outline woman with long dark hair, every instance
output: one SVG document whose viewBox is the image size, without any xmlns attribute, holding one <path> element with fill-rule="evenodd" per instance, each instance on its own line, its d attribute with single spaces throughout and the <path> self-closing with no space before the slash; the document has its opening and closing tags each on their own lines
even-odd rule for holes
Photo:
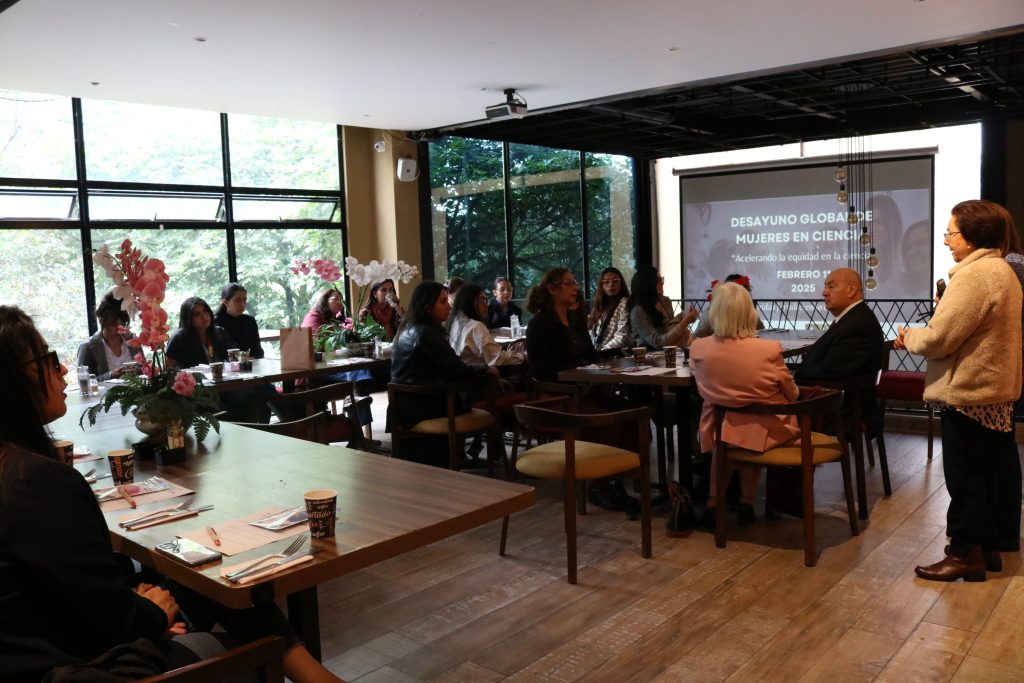
<svg viewBox="0 0 1024 683">
<path fill-rule="evenodd" d="M 471 283 L 462 285 L 456 296 L 453 311 L 448 321 L 448 336 L 450 345 L 464 362 L 471 365 L 497 366 L 522 364 L 525 360 L 525 354 L 519 351 L 505 350 L 494 339 L 484 321 L 488 311 L 488 300 L 485 292 L 480 286 Z"/>
<path fill-rule="evenodd" d="M 102 382 L 112 378 L 119 378 L 122 373 L 122 365 L 134 358 L 135 350 L 131 348 L 128 341 L 133 336 L 125 330 L 129 322 L 129 314 L 122 309 L 120 300 L 115 299 L 112 292 L 107 292 L 95 310 L 99 330 L 79 346 L 77 363 L 89 367 L 89 372 L 97 375 L 97 380 Z"/>
<path fill-rule="evenodd" d="M 491 366 L 471 366 L 462 361 L 453 350 L 442 326 L 451 313 L 447 290 L 438 282 L 427 281 L 419 284 L 413 292 L 407 313 L 395 339 L 392 357 L 391 382 L 416 385 L 435 384 L 460 380 L 485 373 L 498 377 L 498 370 Z M 443 417 L 448 413 L 445 402 L 433 396 L 398 393 L 388 407 L 388 422 L 408 429 L 422 420 Z M 446 441 L 440 440 L 416 452 L 420 461 L 443 466 L 447 459 Z M 460 413 L 469 409 L 460 404 Z"/>
<path fill-rule="evenodd" d="M 359 312 L 359 319 L 365 321 L 368 317 L 382 326 L 385 332 L 386 341 L 393 341 L 400 326 L 405 312 L 397 296 L 395 283 L 391 278 L 372 284 L 369 296 L 369 301 Z"/>
<path fill-rule="evenodd" d="M 180 306 L 179 329 L 173 334 L 168 342 L 166 353 L 168 367 L 182 367 L 187 368 L 216 361 L 227 361 L 227 348 L 237 348 L 235 341 L 224 329 L 214 324 L 212 310 L 205 300 L 195 296 L 187 298 Z"/>
<path fill-rule="evenodd" d="M 273 633 L 284 636 L 290 648 L 284 659 L 285 673 L 295 681 L 336 681 L 299 642 L 282 613 L 272 604 L 240 611 L 228 610 L 169 583 L 165 588 L 142 583 L 132 589 L 114 556 L 106 521 L 90 488 L 80 473 L 57 458 L 46 425 L 67 413 L 64 375 L 67 370 L 35 328 L 32 319 L 15 306 L 0 306 L 0 369 L 5 379 L 5 391 L 0 393 L 0 601 L 0 649 L 4 681 L 39 681 L 57 667 L 80 666 L 103 655 L 109 667 L 118 660 L 114 648 L 131 659 L 133 678 L 157 673 L 196 662 L 231 645 L 224 635 L 189 631 L 179 619 L 179 600 L 187 600 L 190 620 L 194 623 L 208 616 L 245 641 Z M 76 671 L 80 680 L 90 680 L 89 669 Z"/>
<path fill-rule="evenodd" d="M 233 340 L 237 343 L 240 350 L 249 351 L 251 359 L 262 359 L 265 354 L 261 344 L 257 322 L 254 317 L 246 313 L 247 301 L 247 290 L 238 283 L 230 283 L 221 290 L 221 303 L 214 316 L 214 322 L 226 331 Z"/>
<path fill-rule="evenodd" d="M 671 310 L 666 310 L 661 291 L 664 280 L 654 265 L 646 265 L 638 268 L 632 279 L 629 303 L 630 313 L 630 324 L 636 345 L 643 345 L 651 349 L 660 349 L 666 346 L 687 346 L 690 339 L 688 326 L 696 320 L 698 313 L 693 307 L 676 323 L 671 316 Z"/>
<path fill-rule="evenodd" d="M 594 346 L 598 350 L 616 349 L 628 347 L 632 344 L 632 336 L 630 331 L 628 303 L 630 294 L 629 289 L 621 272 L 612 266 L 601 271 L 598 290 L 595 295 L 592 309 L 588 318 L 588 326 Z"/>
</svg>

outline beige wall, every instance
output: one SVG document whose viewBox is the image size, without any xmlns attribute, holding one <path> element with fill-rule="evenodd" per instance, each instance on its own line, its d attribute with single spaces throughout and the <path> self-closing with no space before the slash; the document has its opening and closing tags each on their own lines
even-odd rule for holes
<svg viewBox="0 0 1024 683">
<path fill-rule="evenodd" d="M 398 159 L 404 157 L 417 158 L 417 146 L 411 142 L 403 142 L 404 134 L 399 132 L 344 126 L 343 135 L 349 254 L 365 264 L 373 259 L 397 261 L 402 260 L 422 270 L 418 198 L 418 182 L 402 182 L 397 179 L 396 170 Z M 418 277 L 407 284 L 397 283 L 399 297 L 405 299 L 422 278 Z M 385 141 L 385 152 L 376 152 L 373 146 L 378 141 Z"/>
</svg>

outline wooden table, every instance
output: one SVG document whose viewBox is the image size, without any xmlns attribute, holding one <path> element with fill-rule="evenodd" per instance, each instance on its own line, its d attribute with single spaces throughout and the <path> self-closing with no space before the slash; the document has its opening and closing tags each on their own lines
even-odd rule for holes
<svg viewBox="0 0 1024 683">
<path fill-rule="evenodd" d="M 220 435 L 211 432 L 204 444 L 196 445 L 190 433 L 186 463 L 161 468 L 152 461 L 135 463 L 136 481 L 156 474 L 196 491 L 198 504 L 216 504 L 216 508 L 197 517 L 130 532 L 117 525 L 125 510 L 105 514 L 114 549 L 228 607 L 241 608 L 288 596 L 289 616 L 313 653 L 319 657 L 319 625 L 316 588 L 318 584 L 528 508 L 535 502 L 532 487 L 426 466 L 339 447 L 316 444 L 222 422 Z M 338 524 L 335 538 L 312 541 L 312 545 L 323 550 L 312 561 L 244 587 L 219 578 L 220 561 L 193 569 L 155 552 L 154 546 L 185 532 L 224 522 L 273 506 L 290 507 L 303 504 L 303 493 L 318 487 L 338 490 Z M 53 430 L 102 455 L 110 449 L 128 447 L 142 436 L 131 425 L 131 418 L 115 414 L 102 415 L 96 426 L 81 431 L 77 424 L 81 409 L 89 404 L 70 399 L 69 414 L 52 425 Z M 229 565 L 281 550 L 286 540 L 225 559 Z M 106 458 L 74 465 L 81 471 L 94 466 L 99 474 L 109 471 Z M 140 512 L 168 505 L 163 502 L 139 507 Z"/>
<path fill-rule="evenodd" d="M 687 409 L 689 403 L 688 396 L 693 384 L 688 365 L 683 365 L 681 353 L 676 360 L 678 364 L 675 370 L 657 374 L 638 374 L 634 372 L 616 372 L 634 367 L 634 360 L 625 358 L 614 358 L 603 360 L 601 364 L 611 367 L 591 370 L 573 369 L 558 372 L 558 381 L 579 384 L 613 384 L 654 387 L 655 410 L 661 411 L 662 407 L 662 391 L 667 388 L 676 391 L 676 416 L 679 439 L 679 453 L 677 459 L 677 478 L 687 490 L 692 490 L 692 462 L 690 421 Z M 664 435 L 660 429 L 656 433 L 658 457 L 658 483 L 663 493 L 667 492 L 668 472 Z M 665 370 L 663 353 L 650 353 L 647 368 L 661 368 Z"/>
</svg>

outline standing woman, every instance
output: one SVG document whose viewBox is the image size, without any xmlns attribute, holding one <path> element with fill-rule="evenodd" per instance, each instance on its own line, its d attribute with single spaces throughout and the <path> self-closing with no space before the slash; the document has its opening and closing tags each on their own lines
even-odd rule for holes
<svg viewBox="0 0 1024 683">
<path fill-rule="evenodd" d="M 384 328 L 386 341 L 392 341 L 395 337 L 406 311 L 398 301 L 394 280 L 387 279 L 372 285 L 368 303 L 359 312 L 359 318 L 364 322 L 368 316 Z"/>
<path fill-rule="evenodd" d="M 660 349 L 666 346 L 687 346 L 690 339 L 688 327 L 699 316 L 694 306 L 673 326 L 669 318 L 671 312 L 665 310 L 660 289 L 663 285 L 664 279 L 653 265 L 640 266 L 634 275 L 631 284 L 632 293 L 629 300 L 630 316 L 630 324 L 637 346 L 643 345 L 651 349 Z"/>
<path fill-rule="evenodd" d="M 189 297 L 180 305 L 179 328 L 171 337 L 168 342 L 166 353 L 168 367 L 182 367 L 187 368 L 216 361 L 227 361 L 227 348 L 237 348 L 236 343 L 224 329 L 213 324 L 213 312 L 204 300 L 198 297 Z"/>
<path fill-rule="evenodd" d="M 486 321 L 487 327 L 491 329 L 511 326 L 511 316 L 515 315 L 522 319 L 523 310 L 511 302 L 513 294 L 513 287 L 508 277 L 500 276 L 494 280 L 493 298 L 489 306 Z"/>
<path fill-rule="evenodd" d="M 236 283 L 230 283 L 221 290 L 221 303 L 214 316 L 214 322 L 228 333 L 238 345 L 239 349 L 249 351 L 251 359 L 262 359 L 265 354 L 260 341 L 258 325 L 254 317 L 246 313 L 247 299 L 247 289 Z"/>
<path fill-rule="evenodd" d="M 602 271 L 599 278 L 599 287 L 594 299 L 594 303 L 588 319 L 588 326 L 594 346 L 598 351 L 623 348 L 630 346 L 632 342 L 629 325 L 629 312 L 628 305 L 630 293 L 621 272 L 612 266 Z"/>
<path fill-rule="evenodd" d="M 290 647 L 284 659 L 285 673 L 294 681 L 336 681 L 299 642 L 286 619 L 273 604 L 237 611 L 225 609 L 187 592 L 176 598 L 179 587 L 173 583 L 167 588 L 142 584 L 129 588 L 113 553 L 107 523 L 89 486 L 78 471 L 64 464 L 55 454 L 46 425 L 67 413 L 63 366 L 38 333 L 29 317 L 17 307 L 0 306 L 0 367 L 7 389 L 0 393 L 0 656 L 4 681 L 40 681 L 57 667 L 78 666 L 104 655 L 108 667 L 119 662 L 112 648 L 131 658 L 133 677 L 160 673 L 224 651 L 224 634 L 190 633 L 179 618 L 178 600 L 193 601 L 188 610 L 193 623 L 208 615 L 244 641 L 273 633 L 283 636 Z M 74 680 L 108 679 L 111 670 L 83 669 Z"/>
<path fill-rule="evenodd" d="M 128 326 L 129 314 L 121 308 L 121 302 L 113 297 L 112 292 L 108 292 L 97 307 L 96 315 L 100 330 L 79 346 L 77 359 L 78 365 L 88 366 L 89 372 L 96 375 L 98 381 L 121 377 L 123 364 L 132 360 L 134 353 L 127 342 L 133 335 L 120 331 Z"/>
<path fill-rule="evenodd" d="M 894 346 L 928 358 L 924 400 L 942 405 L 941 418 L 944 475 L 950 497 L 946 531 L 951 540 L 941 561 L 914 569 L 921 578 L 938 581 L 985 581 L 987 571 L 1001 571 L 1000 550 L 1019 546 L 1020 484 L 1019 456 L 1013 436 L 1013 403 L 1020 397 L 1022 365 L 1021 286 L 1001 251 L 1007 229 L 1012 229 L 1006 209 L 986 200 L 970 200 L 954 205 L 944 240 L 957 264 L 949 271 L 949 283 L 926 328 L 901 328 Z M 999 537 L 1009 522 L 999 519 L 1006 493 L 999 480 L 1014 479 L 1017 493 L 1015 515 L 1016 537 Z"/>
<path fill-rule="evenodd" d="M 460 380 L 485 373 L 498 377 L 497 369 L 490 366 L 469 366 L 454 353 L 442 326 L 451 313 L 447 290 L 440 283 L 427 281 L 419 284 L 413 292 L 409 309 L 396 338 L 392 356 L 391 381 L 395 383 L 416 385 L 435 384 Z M 407 429 L 421 421 L 445 416 L 447 412 L 445 401 L 438 400 L 437 396 L 397 393 L 388 407 L 388 421 Z M 447 460 L 447 440 L 439 437 L 427 447 L 417 450 L 419 461 L 444 467 Z M 469 409 L 462 405 L 459 412 L 465 412 Z"/>
</svg>

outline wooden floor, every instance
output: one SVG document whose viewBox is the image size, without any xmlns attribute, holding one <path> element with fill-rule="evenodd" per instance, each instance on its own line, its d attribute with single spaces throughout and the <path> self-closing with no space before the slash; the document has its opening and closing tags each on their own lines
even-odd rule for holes
<svg viewBox="0 0 1024 683">
<path fill-rule="evenodd" d="M 894 494 L 883 499 L 878 469 L 868 472 L 870 515 L 859 536 L 851 539 L 843 507 L 838 465 L 819 468 L 816 482 L 817 524 L 821 549 L 817 568 L 803 567 L 801 521 L 791 518 L 763 521 L 739 530 L 731 517 L 728 547 L 716 550 L 711 533 L 697 532 L 688 539 L 665 538 L 663 517 L 655 519 L 653 560 L 639 557 L 639 525 L 619 514 L 593 510 L 580 523 L 580 584 L 566 585 L 561 503 L 557 488 L 540 487 L 535 508 L 512 518 L 508 557 L 497 556 L 499 524 L 493 524 L 321 586 L 320 594 L 325 665 L 348 681 L 725 681 L 1024 681 L 1024 571 L 1019 555 L 1004 554 L 1005 570 L 982 583 L 939 584 L 916 579 L 912 567 L 942 558 L 947 500 L 938 441 L 933 462 L 927 462 L 924 436 L 892 434 L 887 437 Z"/>
</svg>

